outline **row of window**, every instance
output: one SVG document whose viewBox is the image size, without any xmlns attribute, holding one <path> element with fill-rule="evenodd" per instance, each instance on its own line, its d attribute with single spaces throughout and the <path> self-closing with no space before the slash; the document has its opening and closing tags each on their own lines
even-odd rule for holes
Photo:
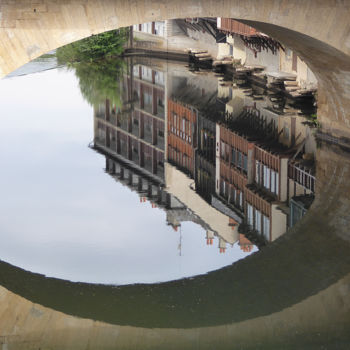
<svg viewBox="0 0 350 350">
<path fill-rule="evenodd" d="M 143 92 L 143 100 L 144 106 L 152 106 L 153 100 L 153 93 Z M 161 94 L 157 94 L 158 96 L 156 96 L 157 104 L 158 107 L 164 108 L 164 103 L 163 96 L 159 96 Z"/>
<path fill-rule="evenodd" d="M 153 76 L 154 78 L 154 83 L 158 85 L 164 86 L 164 82 L 165 80 L 164 76 L 164 72 L 151 70 L 153 69 L 149 68 L 151 67 L 141 66 L 141 75 L 140 72 L 139 67 L 138 65 L 133 67 L 133 72 L 134 76 L 138 76 L 143 80 L 153 83 Z"/>
<path fill-rule="evenodd" d="M 158 21 L 154 22 L 149 22 L 141 24 L 133 25 L 133 29 L 136 31 L 140 31 L 145 33 L 152 34 L 160 36 L 164 36 L 165 34 L 165 22 L 163 21 Z"/>
<path fill-rule="evenodd" d="M 221 158 L 227 162 L 229 162 L 234 166 L 242 170 L 246 173 L 247 173 L 248 169 L 248 158 L 246 154 L 235 148 L 230 146 L 222 141 L 221 142 Z M 230 154 L 231 152 L 231 156 L 230 158 Z"/>
<path fill-rule="evenodd" d="M 99 122 L 98 125 L 97 137 L 101 142 L 107 138 L 111 142 L 116 142 L 116 135 L 113 130 L 108 136 L 106 130 L 106 126 Z M 164 143 L 164 132 L 162 122 L 157 121 L 156 128 L 154 131 L 156 134 L 154 139 L 153 144 L 162 146 Z M 143 139 L 147 140 L 152 134 L 153 125 L 145 122 L 144 127 L 145 136 L 141 137 L 137 137 L 137 141 L 132 137 L 133 142 L 137 142 Z M 121 142 L 124 142 L 124 138 L 128 137 L 123 133 L 119 133 L 119 139 L 121 139 Z M 139 122 L 137 118 L 133 118 L 133 123 L 138 127 Z M 162 127 L 161 129 L 158 127 Z"/>
<path fill-rule="evenodd" d="M 248 203 L 247 204 L 247 222 L 249 226 L 260 234 L 264 236 L 266 240 L 270 240 L 270 219 L 258 210 Z"/>
<path fill-rule="evenodd" d="M 172 120 L 170 120 L 170 132 L 179 137 L 185 141 L 190 144 L 192 144 L 191 131 L 191 124 L 189 120 L 184 117 L 180 118 L 177 114 L 173 113 L 172 118 Z"/>
<path fill-rule="evenodd" d="M 262 186 L 271 192 L 277 195 L 279 195 L 279 173 L 265 165 L 261 162 L 256 160 L 255 165 L 255 182 L 260 185 Z"/>
<path fill-rule="evenodd" d="M 190 157 L 189 157 L 185 154 L 177 150 L 170 146 L 168 148 L 168 154 L 169 160 L 171 160 L 175 162 L 178 165 L 191 171 L 192 173 L 192 161 Z"/>
<path fill-rule="evenodd" d="M 246 174 L 248 170 L 248 159 L 247 155 L 238 150 L 234 148 L 232 148 L 231 163 L 233 165 L 240 169 L 242 169 Z"/>
<path fill-rule="evenodd" d="M 185 133 L 191 134 L 191 130 L 190 121 L 185 117 L 181 117 L 174 113 L 173 114 L 172 125 L 176 128 Z"/>
<path fill-rule="evenodd" d="M 247 203 L 247 222 L 249 226 L 260 234 L 264 235 L 264 236 L 268 241 L 270 238 L 270 219 L 260 211 L 252 206 L 251 204 Z M 228 202 L 234 205 L 242 210 L 244 209 L 244 192 L 230 185 L 222 179 L 220 181 L 220 195 L 228 200 Z"/>
<path fill-rule="evenodd" d="M 226 144 L 222 141 L 221 140 L 221 144 L 220 151 L 221 159 L 226 160 L 224 161 L 229 162 L 229 150 L 230 146 L 227 144 Z"/>
<path fill-rule="evenodd" d="M 222 179 L 220 181 L 220 195 L 226 199 L 228 200 L 228 202 L 243 210 L 244 195 L 242 191 L 238 189 L 233 186 L 229 185 L 229 183 Z"/>
<path fill-rule="evenodd" d="M 152 149 L 144 149 L 143 154 L 144 158 L 146 161 L 150 161 L 154 155 Z M 163 167 L 164 165 L 164 157 L 163 153 L 159 152 L 157 152 L 156 155 L 157 160 L 157 164 Z M 130 160 L 133 160 L 133 156 L 134 154 L 137 159 L 139 155 L 139 147 L 136 145 L 132 145 L 132 159 Z"/>
<path fill-rule="evenodd" d="M 170 131 L 175 135 L 179 137 L 183 140 L 190 144 L 192 143 L 192 138 L 181 131 L 178 130 L 171 126 Z"/>
<path fill-rule="evenodd" d="M 215 157 L 215 136 L 212 132 L 205 129 L 201 129 L 200 148 L 202 151 L 206 151 L 207 152 L 212 153 L 212 156 Z"/>
</svg>

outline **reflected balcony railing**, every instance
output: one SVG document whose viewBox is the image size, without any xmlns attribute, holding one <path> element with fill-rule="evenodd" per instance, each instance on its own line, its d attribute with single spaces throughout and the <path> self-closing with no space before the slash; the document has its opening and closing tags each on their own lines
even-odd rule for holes
<svg viewBox="0 0 350 350">
<path fill-rule="evenodd" d="M 315 191 L 315 186 L 316 178 L 313 174 L 313 168 L 311 167 L 303 166 L 302 164 L 298 163 L 289 163 L 288 168 L 288 176 L 306 189 L 307 189 L 313 192 Z"/>
</svg>

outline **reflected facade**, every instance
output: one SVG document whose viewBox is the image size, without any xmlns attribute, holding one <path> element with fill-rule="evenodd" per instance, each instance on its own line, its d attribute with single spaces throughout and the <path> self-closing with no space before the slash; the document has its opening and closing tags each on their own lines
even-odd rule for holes
<svg viewBox="0 0 350 350">
<path fill-rule="evenodd" d="M 344 205 L 344 218 L 348 215 L 349 199 L 346 195 L 340 199 L 331 192 L 340 185 L 343 193 L 348 193 L 349 154 L 330 145 L 319 147 L 314 138 L 315 126 L 308 113 L 313 113 L 313 102 L 310 98 L 290 99 L 265 84 L 251 81 L 250 77 L 238 72 L 234 77 L 190 69 L 178 64 L 145 59 L 135 59 L 127 62 L 127 70 L 118 80 L 123 91 L 122 104 L 116 105 L 106 100 L 95 106 L 92 148 L 101 154 L 96 154 L 82 144 L 87 153 L 102 161 L 97 165 L 106 171 L 100 175 L 115 187 L 122 187 L 139 204 L 151 203 L 152 212 L 162 213 L 172 233 L 179 233 L 187 223 L 199 228 L 203 244 L 217 245 L 216 257 L 226 258 L 230 245 L 236 245 L 245 258 L 211 272 L 164 283 L 138 283 L 121 286 L 92 283 L 77 283 L 30 272 L 0 261 L 0 330 L 0 344 L 11 349 L 42 348 L 110 348 L 137 349 L 145 347 L 164 349 L 230 349 L 234 347 L 246 349 L 318 349 L 326 344 L 338 349 L 347 349 L 349 338 L 349 245 L 331 232 L 337 218 L 326 215 L 334 207 Z M 119 191 L 102 210 L 112 209 L 112 218 L 116 218 L 114 203 L 124 203 Z M 325 185 L 330 168 L 333 176 L 320 200 L 320 188 Z M 119 222 L 115 219 L 112 223 L 114 237 L 120 238 L 117 230 Z M 89 171 L 80 169 L 77 177 L 80 182 Z M 127 248 L 132 249 L 137 240 L 133 235 Z M 93 195 L 109 196 L 99 188 Z M 142 217 L 139 210 L 129 223 Z M 90 216 L 99 210 L 95 201 Z M 74 155 L 74 164 L 79 162 L 81 155 Z M 70 169 L 68 182 L 74 180 Z M 113 255 L 122 254 L 120 250 L 114 250 Z M 104 226 L 100 220 L 97 232 Z M 256 246 L 262 249 L 255 254 Z"/>
<path fill-rule="evenodd" d="M 127 68 L 119 83 L 123 86 L 122 107 L 112 106 L 108 99 L 94 108 L 94 148 L 106 156 L 106 170 L 139 192 L 142 201 L 144 193 L 157 206 L 163 207 L 167 210 L 190 210 L 194 221 L 199 220 L 207 231 L 206 238 L 209 245 L 213 244 L 213 236 L 219 237 L 218 246 L 220 253 L 224 253 L 228 244 L 238 243 L 243 251 L 250 252 L 254 244 L 261 247 L 278 238 L 303 217 L 313 202 L 315 190 L 315 161 L 316 153 L 315 128 L 309 116 L 315 110 L 312 96 L 287 97 L 273 87 L 274 82 L 267 83 L 254 81 L 239 72 L 225 75 L 193 70 L 179 64 L 136 58 L 128 59 Z"/>
</svg>

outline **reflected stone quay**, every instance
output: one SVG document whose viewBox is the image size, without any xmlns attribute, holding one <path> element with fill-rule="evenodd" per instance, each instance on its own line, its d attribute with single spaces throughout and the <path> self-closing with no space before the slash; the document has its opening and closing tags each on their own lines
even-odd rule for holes
<svg viewBox="0 0 350 350">
<path fill-rule="evenodd" d="M 141 349 L 253 350 L 258 349 L 345 350 L 350 348 L 350 68 L 349 5 L 344 1 L 325 0 L 304 2 L 244 1 L 153 1 L 17 0 L 0 1 L 0 73 L 1 127 L 0 132 L 1 187 L 0 212 L 0 350 Z M 54 50 L 77 40 L 126 26 L 127 36 L 123 56 L 61 64 Z"/>
</svg>

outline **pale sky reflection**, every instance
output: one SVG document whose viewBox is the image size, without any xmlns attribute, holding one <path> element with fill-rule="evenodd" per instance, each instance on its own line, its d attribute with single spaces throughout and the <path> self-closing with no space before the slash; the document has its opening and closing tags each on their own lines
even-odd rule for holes
<svg viewBox="0 0 350 350">
<path fill-rule="evenodd" d="M 191 222 L 182 223 L 182 252 L 180 257 L 178 248 L 180 233 L 167 226 L 165 212 L 151 207 L 150 203 L 140 203 L 138 195 L 119 183 L 103 172 L 105 164 L 104 157 L 89 149 L 88 145 L 93 137 L 93 109 L 83 100 L 74 73 L 61 69 L 24 76 L 0 80 L 1 123 L 0 134 L 0 186 L 1 190 L 0 205 L 0 259 L 28 270 L 59 278 L 79 281 L 118 284 L 163 281 L 199 274 L 222 267 L 246 256 L 237 245 L 228 248 L 226 254 L 219 254 L 216 240 L 213 246 L 206 246 L 205 231 L 199 226 Z"/>
</svg>

